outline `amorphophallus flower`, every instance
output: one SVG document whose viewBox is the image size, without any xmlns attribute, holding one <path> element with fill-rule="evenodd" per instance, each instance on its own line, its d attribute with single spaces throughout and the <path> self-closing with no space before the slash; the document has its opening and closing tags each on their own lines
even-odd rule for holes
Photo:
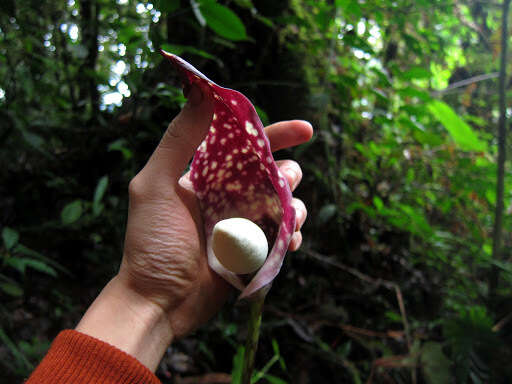
<svg viewBox="0 0 512 384">
<path fill-rule="evenodd" d="M 273 281 L 280 269 L 295 227 L 295 211 L 291 204 L 292 197 L 289 185 L 279 170 L 272 155 L 269 142 L 264 132 L 263 125 L 250 101 L 239 92 L 217 85 L 187 62 L 176 55 L 162 51 L 162 53 L 181 73 L 185 85 L 198 84 L 203 89 L 207 88 L 211 91 L 204 97 L 213 97 L 214 111 L 208 133 L 196 151 L 190 167 L 190 178 L 201 208 L 203 219 L 209 265 L 217 273 L 242 292 L 240 298 L 249 297 Z M 241 218 L 249 220 L 262 229 L 269 244 L 270 251 L 262 266 L 247 283 L 242 270 L 232 272 L 218 260 L 212 247 L 213 229 L 218 222 L 233 218 Z"/>
</svg>

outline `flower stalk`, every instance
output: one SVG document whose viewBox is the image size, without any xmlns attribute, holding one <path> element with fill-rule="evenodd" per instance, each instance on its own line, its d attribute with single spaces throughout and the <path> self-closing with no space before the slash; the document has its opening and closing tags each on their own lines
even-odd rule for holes
<svg viewBox="0 0 512 384">
<path fill-rule="evenodd" d="M 250 300 L 249 304 L 250 316 L 249 314 L 247 337 L 245 346 L 242 375 L 242 384 L 250 384 L 254 367 L 255 357 L 258 345 L 262 316 L 263 307 L 267 291 L 268 290 L 262 289 L 256 296 L 256 297 Z"/>
</svg>

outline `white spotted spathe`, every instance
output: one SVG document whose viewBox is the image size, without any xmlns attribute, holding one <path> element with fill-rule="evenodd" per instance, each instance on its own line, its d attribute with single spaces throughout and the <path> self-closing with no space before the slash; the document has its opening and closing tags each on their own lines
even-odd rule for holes
<svg viewBox="0 0 512 384">
<path fill-rule="evenodd" d="M 214 106 L 212 121 L 204 141 L 199 147 L 191 164 L 191 180 L 201 210 L 207 242 L 208 260 L 209 266 L 232 284 L 243 291 L 243 297 L 253 293 L 273 280 L 280 267 L 295 224 L 294 211 L 291 205 L 291 195 L 288 184 L 280 175 L 270 151 L 270 147 L 263 126 L 250 102 L 241 94 L 233 90 L 221 87 L 211 81 L 185 61 L 171 54 L 165 54 L 178 69 L 187 83 L 199 85 L 203 89 L 210 89 L 203 94 L 210 98 Z M 269 258 L 247 285 L 235 275 L 229 273 L 217 262 L 211 253 L 209 241 L 212 229 L 216 222 L 230 217 L 244 217 L 252 221 L 262 228 L 271 246 Z"/>
</svg>

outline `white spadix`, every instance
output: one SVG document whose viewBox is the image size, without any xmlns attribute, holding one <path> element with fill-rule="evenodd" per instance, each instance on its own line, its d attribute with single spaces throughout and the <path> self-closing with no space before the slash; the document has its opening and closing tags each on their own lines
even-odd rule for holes
<svg viewBox="0 0 512 384">
<path fill-rule="evenodd" d="M 266 259 L 268 251 L 268 245 L 266 237 L 262 229 L 252 221 L 244 218 L 232 218 L 218 221 L 213 228 L 212 249 L 219 262 L 227 269 L 237 274 L 248 274 L 254 272 L 262 266 Z"/>
</svg>

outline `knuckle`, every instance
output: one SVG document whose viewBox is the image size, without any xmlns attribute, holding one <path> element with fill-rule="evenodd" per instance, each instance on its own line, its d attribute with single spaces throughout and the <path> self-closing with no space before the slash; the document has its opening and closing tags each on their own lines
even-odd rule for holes
<svg viewBox="0 0 512 384">
<path fill-rule="evenodd" d="M 304 223 L 307 217 L 307 210 L 305 205 L 303 201 L 299 199 L 295 198 L 293 198 L 292 203 L 295 209 L 296 213 L 296 225 L 295 230 L 298 232 Z"/>
<path fill-rule="evenodd" d="M 292 201 L 293 206 L 295 207 L 296 211 L 298 211 L 303 215 L 304 215 L 308 212 L 307 211 L 306 207 L 303 201 L 297 198 L 293 198 Z"/>
<path fill-rule="evenodd" d="M 145 194 L 145 183 L 143 179 L 141 174 L 140 173 L 131 179 L 131 180 L 128 187 L 129 195 L 130 199 L 135 202 L 141 200 Z"/>
<path fill-rule="evenodd" d="M 181 125 L 182 126 L 180 117 L 179 115 L 174 119 L 172 120 L 168 126 L 167 130 L 165 132 L 165 137 L 167 138 L 174 139 L 178 138 L 181 135 L 182 131 Z"/>
<path fill-rule="evenodd" d="M 302 236 L 301 232 L 295 232 L 292 237 L 289 248 L 289 250 L 293 252 L 298 250 L 299 249 L 302 242 Z"/>
<path fill-rule="evenodd" d="M 291 160 L 290 162 L 290 166 L 298 175 L 302 176 L 302 170 L 298 162 Z"/>
<path fill-rule="evenodd" d="M 295 184 L 298 184 L 302 178 L 302 171 L 300 165 L 296 162 L 292 160 L 289 160 L 286 165 L 286 170 L 289 175 L 295 180 Z"/>
</svg>

